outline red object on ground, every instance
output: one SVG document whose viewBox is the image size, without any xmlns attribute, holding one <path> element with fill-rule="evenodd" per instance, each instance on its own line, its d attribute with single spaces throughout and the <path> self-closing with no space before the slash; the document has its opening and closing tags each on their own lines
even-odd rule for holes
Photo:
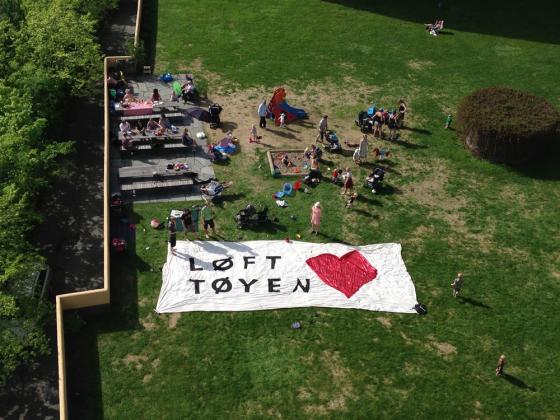
<svg viewBox="0 0 560 420">
<path fill-rule="evenodd" d="M 345 294 L 347 298 L 351 297 L 364 285 L 370 282 L 376 278 L 378 273 L 376 268 L 372 266 L 369 262 L 359 251 L 353 250 L 340 257 L 326 253 L 307 259 L 306 263 L 317 275 L 325 284 Z"/>
<path fill-rule="evenodd" d="M 302 184 L 300 180 L 299 180 L 295 182 L 293 186 L 293 189 L 297 191 L 301 188 L 301 184 Z"/>
<path fill-rule="evenodd" d="M 286 92 L 284 88 L 279 88 L 274 91 L 274 93 L 268 105 L 267 109 L 268 117 L 270 114 L 274 115 L 275 123 L 276 127 L 280 125 L 279 118 L 282 112 L 286 115 L 285 122 L 288 123 L 298 119 L 302 119 L 307 118 L 307 113 L 302 109 L 295 108 L 290 106 L 285 100 L 286 96 Z"/>
</svg>

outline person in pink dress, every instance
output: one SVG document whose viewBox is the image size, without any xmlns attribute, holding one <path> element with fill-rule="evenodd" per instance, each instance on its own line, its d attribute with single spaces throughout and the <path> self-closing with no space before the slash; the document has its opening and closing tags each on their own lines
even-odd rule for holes
<svg viewBox="0 0 560 420">
<path fill-rule="evenodd" d="M 316 202 L 313 206 L 311 210 L 311 217 L 312 233 L 318 234 L 319 232 L 320 225 L 321 221 L 322 209 L 320 203 L 321 202 Z"/>
</svg>

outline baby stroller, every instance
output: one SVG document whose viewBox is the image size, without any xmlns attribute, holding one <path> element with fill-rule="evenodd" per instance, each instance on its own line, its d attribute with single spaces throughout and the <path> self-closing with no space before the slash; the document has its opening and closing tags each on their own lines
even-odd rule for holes
<svg viewBox="0 0 560 420">
<path fill-rule="evenodd" d="M 236 214 L 234 218 L 236 222 L 239 229 L 245 229 L 250 228 L 262 223 L 268 223 L 271 221 L 268 215 L 268 209 L 265 205 L 259 210 L 252 204 L 250 204 Z"/>
<path fill-rule="evenodd" d="M 367 111 L 361 111 L 358 115 L 357 119 L 355 120 L 355 124 L 358 126 L 363 133 L 372 132 L 373 128 L 372 122 L 370 117 Z"/>
<path fill-rule="evenodd" d="M 211 119 L 210 122 L 210 128 L 212 129 L 216 129 L 220 127 L 220 114 L 223 108 L 218 104 L 214 103 L 210 105 L 208 109 L 210 114 Z"/>
<path fill-rule="evenodd" d="M 341 146 L 338 138 L 335 132 L 329 130 L 327 133 L 326 140 L 328 141 L 329 145 L 326 149 L 326 151 L 330 152 L 337 153 L 342 151 L 342 146 Z"/>
<path fill-rule="evenodd" d="M 377 167 L 366 179 L 364 185 L 367 188 L 372 190 L 372 194 L 378 192 L 384 179 L 385 172 L 383 168 Z"/>
</svg>

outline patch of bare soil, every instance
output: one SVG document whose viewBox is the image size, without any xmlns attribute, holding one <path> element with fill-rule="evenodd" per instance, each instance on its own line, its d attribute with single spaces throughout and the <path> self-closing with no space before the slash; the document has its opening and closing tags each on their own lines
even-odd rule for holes
<svg viewBox="0 0 560 420">
<path fill-rule="evenodd" d="M 181 313 L 173 313 L 169 315 L 168 321 L 168 325 L 169 329 L 174 329 L 177 325 L 178 322 L 181 317 Z"/>
<path fill-rule="evenodd" d="M 409 68 L 413 69 L 414 70 L 422 70 L 434 66 L 434 62 L 427 60 L 410 60 L 407 64 Z"/>
<path fill-rule="evenodd" d="M 391 328 L 392 326 L 391 320 L 389 318 L 385 317 L 377 317 L 376 319 L 379 323 L 388 328 Z"/>
<path fill-rule="evenodd" d="M 145 362 L 148 360 L 148 357 L 143 355 L 139 355 L 127 354 L 122 360 L 123 363 L 128 366 L 132 365 L 138 370 L 140 370 Z"/>
<path fill-rule="evenodd" d="M 428 342 L 426 343 L 426 347 L 433 349 L 437 351 L 439 355 L 445 358 L 449 357 L 457 353 L 456 347 L 449 343 L 445 342 L 439 342 L 432 336 L 428 336 Z"/>
</svg>

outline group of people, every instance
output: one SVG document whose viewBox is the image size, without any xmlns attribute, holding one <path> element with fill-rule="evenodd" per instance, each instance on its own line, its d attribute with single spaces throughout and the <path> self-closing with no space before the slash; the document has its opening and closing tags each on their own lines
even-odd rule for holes
<svg viewBox="0 0 560 420">
<path fill-rule="evenodd" d="M 443 29 L 444 25 L 444 21 L 442 20 L 437 20 L 433 23 L 434 24 L 430 23 L 425 24 L 425 28 L 428 33 L 433 36 L 438 36 L 438 35 Z"/>
<path fill-rule="evenodd" d="M 206 201 L 202 207 L 193 207 L 193 209 L 186 208 L 182 210 L 180 218 L 183 227 L 185 240 L 189 240 L 189 233 L 192 233 L 194 239 L 194 235 L 198 233 L 198 228 L 199 222 L 202 223 L 206 239 L 209 239 L 209 229 L 211 229 L 213 235 L 216 235 L 215 213 L 210 202 Z M 170 216 L 167 224 L 168 236 L 168 241 L 172 255 L 176 255 L 177 227 L 177 218 L 173 216 Z"/>
<path fill-rule="evenodd" d="M 384 127 L 387 126 L 388 130 L 388 136 L 389 140 L 396 140 L 399 136 L 399 130 L 403 127 L 407 110 L 407 106 L 403 99 L 401 99 L 398 104 L 396 109 L 388 110 L 381 108 L 377 108 L 375 105 L 368 110 L 368 115 L 362 122 L 375 137 L 385 137 Z"/>
</svg>

